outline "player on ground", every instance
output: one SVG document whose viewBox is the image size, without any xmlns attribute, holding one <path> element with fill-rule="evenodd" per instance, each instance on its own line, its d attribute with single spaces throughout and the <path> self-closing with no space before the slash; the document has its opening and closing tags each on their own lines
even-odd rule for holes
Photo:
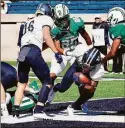
<svg viewBox="0 0 125 128">
<path fill-rule="evenodd" d="M 8 110 L 7 109 L 7 105 L 8 105 L 10 101 L 12 96 L 13 96 L 15 91 L 10 91 L 6 90 L 9 89 L 13 87 L 17 87 L 17 83 L 18 79 L 17 77 L 17 73 L 16 69 L 9 64 L 4 62 L 1 62 L 1 112 L 2 116 L 8 116 L 9 114 Z M 39 92 L 38 87 L 36 84 L 32 83 L 32 84 L 29 85 L 31 86 L 26 86 L 25 91 L 29 92 L 30 93 L 37 93 Z M 12 110 L 12 105 L 10 109 L 9 107 L 9 110 Z"/>
<path fill-rule="evenodd" d="M 108 22 L 110 23 L 110 27 L 109 32 L 110 36 L 113 41 L 110 52 L 101 60 L 104 62 L 112 58 L 113 57 L 114 57 L 118 50 L 121 44 L 122 45 L 124 46 L 124 50 L 125 48 L 125 10 L 123 8 L 117 7 L 113 7 L 115 8 L 110 9 L 108 13 Z M 124 51 L 125 53 L 125 50 Z"/>
<path fill-rule="evenodd" d="M 31 67 L 36 76 L 38 77 L 42 84 L 43 85 L 40 91 L 39 98 L 34 110 L 34 117 L 44 116 L 48 116 L 43 112 L 44 107 L 44 103 L 45 103 L 48 97 L 48 94 L 52 86 L 51 77 L 50 79 L 49 73 L 49 69 L 41 54 L 43 42 L 44 40 L 46 43 L 52 50 L 55 54 L 55 58 L 57 59 L 58 63 L 60 63 L 62 62 L 62 58 L 58 52 L 55 47 L 52 39 L 50 35 L 50 31 L 53 26 L 53 21 L 51 17 L 52 16 L 52 12 L 51 7 L 47 4 L 40 4 L 37 9 L 36 13 L 36 17 L 33 19 L 28 21 L 26 27 L 26 31 L 24 35 L 22 36 L 21 41 L 21 49 L 18 58 L 18 74 L 19 80 L 17 89 L 15 93 L 15 99 L 14 103 L 13 116 L 19 117 L 19 110 L 25 88 L 28 81 L 28 75 Z"/>
<path fill-rule="evenodd" d="M 79 34 L 84 38 L 87 44 L 88 45 L 92 45 L 91 40 L 88 34 L 85 29 L 84 22 L 79 16 L 78 18 L 76 17 L 70 18 L 69 11 L 68 7 L 67 6 L 62 4 L 59 4 L 54 7 L 54 11 L 55 25 L 56 25 L 52 30 L 51 32 L 54 39 L 54 42 L 57 49 L 62 55 L 63 61 L 61 64 L 57 63 L 54 57 L 52 59 L 51 67 L 50 71 L 50 75 L 52 79 L 53 84 L 54 82 L 54 81 L 59 73 L 65 68 L 68 62 L 71 62 L 71 65 L 74 61 L 76 59 L 72 56 L 74 56 L 74 52 L 73 51 L 75 50 L 76 46 L 81 45 L 81 47 L 85 47 L 78 41 Z"/>
<path fill-rule="evenodd" d="M 97 87 L 99 81 L 102 77 L 104 74 L 104 68 L 102 64 L 101 63 L 101 58 L 100 53 L 96 48 L 92 48 L 86 51 L 86 49 L 83 49 L 84 52 L 85 53 L 76 58 L 76 60 L 73 64 L 68 70 L 65 74 L 61 82 L 61 83 L 58 84 L 54 86 L 53 91 L 54 92 L 50 94 L 52 94 L 58 91 L 62 93 L 68 90 L 73 83 L 74 82 L 78 87 L 80 95 L 79 97 L 72 105 L 68 106 L 67 111 L 71 114 L 72 111 L 73 113 L 73 110 L 81 110 L 81 105 L 85 103 L 88 100 L 93 97 L 95 91 Z"/>
<path fill-rule="evenodd" d="M 11 98 L 9 94 L 6 94 L 6 90 L 9 88 L 17 85 L 17 73 L 15 68 L 8 64 L 4 62 L 1 62 L 1 112 L 2 116 L 8 116 L 9 114 L 7 109 L 7 105 Z"/>
</svg>

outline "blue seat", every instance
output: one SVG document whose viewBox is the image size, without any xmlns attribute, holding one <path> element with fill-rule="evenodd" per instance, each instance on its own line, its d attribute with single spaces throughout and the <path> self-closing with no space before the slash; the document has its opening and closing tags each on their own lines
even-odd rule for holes
<svg viewBox="0 0 125 128">
<path fill-rule="evenodd" d="M 103 0 L 105 1 L 93 0 L 94 1 L 86 0 L 70 0 L 66 1 L 56 0 L 58 1 L 53 0 L 49 1 L 43 0 L 39 0 L 35 1 L 22 1 L 10 3 L 8 3 L 9 10 L 8 13 L 17 14 L 21 14 L 19 13 L 26 14 L 31 13 L 35 12 L 35 11 L 37 7 L 40 3 L 47 3 L 53 6 L 54 6 L 59 3 L 65 4 L 69 7 L 70 11 L 70 13 L 107 13 L 107 11 L 111 8 L 118 6 L 124 8 L 125 8 L 125 1 L 123 0 L 119 1 L 119 0 L 114 1 L 110 0 L 109 1 Z"/>
</svg>

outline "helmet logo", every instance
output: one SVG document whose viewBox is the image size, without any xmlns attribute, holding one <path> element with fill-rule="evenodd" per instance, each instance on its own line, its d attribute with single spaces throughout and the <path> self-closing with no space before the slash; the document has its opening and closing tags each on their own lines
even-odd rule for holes
<svg viewBox="0 0 125 128">
<path fill-rule="evenodd" d="M 58 9 L 58 14 L 61 15 L 61 11 L 59 10 Z"/>
</svg>

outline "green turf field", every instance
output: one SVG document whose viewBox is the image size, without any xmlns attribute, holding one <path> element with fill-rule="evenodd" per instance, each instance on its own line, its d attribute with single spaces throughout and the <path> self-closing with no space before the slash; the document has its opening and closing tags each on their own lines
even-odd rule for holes
<svg viewBox="0 0 125 128">
<path fill-rule="evenodd" d="M 119 81 L 121 80 L 114 80 L 110 81 L 100 81 L 96 90 L 95 94 L 93 98 L 95 99 L 104 98 L 120 97 L 125 97 L 125 80 Z M 64 93 L 57 93 L 55 98 L 54 101 L 59 102 L 68 101 L 72 101 L 78 98 L 79 95 L 77 86 L 74 83 L 69 90 Z M 124 75 L 116 74 L 106 74 L 105 73 L 104 78 L 125 78 L 125 73 Z M 41 88 L 41 84 L 39 80 L 37 79 L 31 78 L 30 81 L 36 80 L 38 83 Z M 66 66 L 68 67 L 59 75 L 62 76 L 63 76 L 65 72 L 68 68 L 70 66 Z M 9 62 L 10 64 L 15 65 L 15 62 Z M 30 76 L 36 76 L 32 73 L 30 73 Z M 60 80 L 56 80 L 56 82 L 60 82 Z M 50 63 L 47 64 L 50 66 Z"/>
</svg>

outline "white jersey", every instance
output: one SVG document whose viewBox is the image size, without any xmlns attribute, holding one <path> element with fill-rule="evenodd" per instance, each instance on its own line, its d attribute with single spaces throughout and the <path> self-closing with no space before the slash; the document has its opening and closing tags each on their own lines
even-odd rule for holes
<svg viewBox="0 0 125 128">
<path fill-rule="evenodd" d="M 27 21 L 24 28 L 24 33 L 26 33 L 22 36 L 21 41 L 21 47 L 25 46 L 26 45 L 33 44 L 37 46 L 42 50 L 42 45 L 44 41 L 43 38 L 43 33 L 42 28 L 45 26 L 49 26 L 51 28 L 53 27 L 54 23 L 52 18 L 46 15 L 41 15 L 43 16 L 35 17 L 34 19 Z"/>
<path fill-rule="evenodd" d="M 103 64 L 97 64 L 95 68 L 89 73 L 91 74 L 89 74 L 91 79 L 95 81 L 100 81 L 102 78 L 104 74 L 104 68 Z"/>
</svg>

